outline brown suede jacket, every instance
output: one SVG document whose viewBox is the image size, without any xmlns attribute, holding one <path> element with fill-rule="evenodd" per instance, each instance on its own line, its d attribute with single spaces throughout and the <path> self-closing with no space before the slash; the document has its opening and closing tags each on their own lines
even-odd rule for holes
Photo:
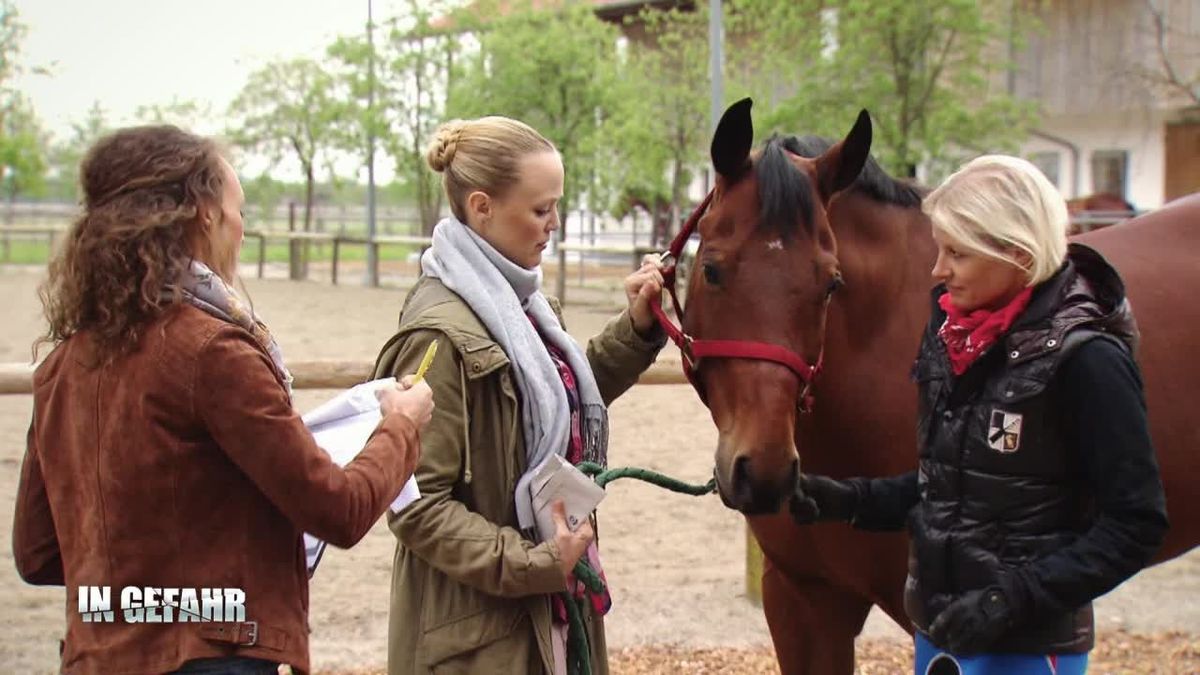
<svg viewBox="0 0 1200 675">
<path fill-rule="evenodd" d="M 291 664 L 299 673 L 309 670 L 308 585 L 301 535 L 304 530 L 344 548 L 363 537 L 415 469 L 405 459 L 404 447 L 419 442 L 416 425 L 401 414 L 386 417 L 356 460 L 341 469 L 319 448 L 303 424 L 266 353 L 248 332 L 189 306 L 179 306 L 146 328 L 137 351 L 110 365 L 93 368 L 88 334 L 75 335 L 56 348 L 34 374 L 34 412 L 16 502 L 13 541 L 15 562 L 21 577 L 31 584 L 67 585 L 67 629 L 61 667 L 64 673 L 144 674 L 170 672 L 190 659 L 239 655 Z M 184 588 L 241 588 L 245 594 L 245 623 L 126 623 L 119 605 L 120 590 L 125 586 Z M 83 622 L 77 608 L 79 586 L 110 586 L 115 620 L 111 623 Z"/>
</svg>

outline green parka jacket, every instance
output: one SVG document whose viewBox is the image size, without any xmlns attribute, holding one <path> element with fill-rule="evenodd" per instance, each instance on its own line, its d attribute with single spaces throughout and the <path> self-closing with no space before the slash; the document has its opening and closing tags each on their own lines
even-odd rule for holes
<svg viewBox="0 0 1200 675">
<path fill-rule="evenodd" d="M 430 342 L 438 340 L 438 353 L 425 377 L 433 391 L 436 408 L 431 422 L 421 434 L 423 452 L 416 474 L 422 497 L 397 515 L 389 514 L 389 525 L 398 541 L 394 557 L 389 622 L 388 674 L 441 673 L 553 673 L 549 595 L 566 589 L 554 542 L 533 543 L 519 535 L 513 493 L 526 465 L 518 394 L 508 358 L 466 303 L 435 278 L 422 277 L 406 299 L 396 334 L 382 347 L 373 377 L 402 376 L 414 373 Z M 588 341 L 587 356 L 606 405 L 629 388 L 653 361 L 666 339 L 646 340 L 636 334 L 626 310 L 609 322 L 601 334 Z M 585 616 L 595 675 L 607 674 L 606 646 L 601 616 Z M 561 322 L 560 306 L 553 298 L 550 302 Z"/>
</svg>

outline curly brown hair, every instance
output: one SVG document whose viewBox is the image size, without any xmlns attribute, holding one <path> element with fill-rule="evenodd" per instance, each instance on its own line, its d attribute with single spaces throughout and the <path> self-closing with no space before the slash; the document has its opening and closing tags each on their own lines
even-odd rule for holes
<svg viewBox="0 0 1200 675">
<path fill-rule="evenodd" d="M 166 125 L 122 129 L 98 141 L 87 153 L 79 170 L 84 195 L 83 214 L 75 220 L 49 265 L 48 277 L 38 289 L 49 329 L 34 345 L 34 359 L 41 343 L 57 344 L 85 330 L 94 342 L 99 366 L 135 350 L 144 328 L 182 298 L 175 281 L 193 258 L 195 242 L 201 234 L 201 210 L 219 205 L 225 180 L 222 165 L 223 151 L 215 141 Z"/>
</svg>

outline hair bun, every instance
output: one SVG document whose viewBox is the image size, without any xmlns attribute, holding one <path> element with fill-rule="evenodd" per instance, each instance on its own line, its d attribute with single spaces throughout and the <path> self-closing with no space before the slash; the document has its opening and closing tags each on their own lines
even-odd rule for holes
<svg viewBox="0 0 1200 675">
<path fill-rule="evenodd" d="M 469 123 L 463 120 L 452 120 L 442 124 L 437 128 L 434 138 L 429 147 L 426 157 L 428 165 L 436 172 L 442 173 L 452 162 L 456 152 L 458 144 Z"/>
</svg>

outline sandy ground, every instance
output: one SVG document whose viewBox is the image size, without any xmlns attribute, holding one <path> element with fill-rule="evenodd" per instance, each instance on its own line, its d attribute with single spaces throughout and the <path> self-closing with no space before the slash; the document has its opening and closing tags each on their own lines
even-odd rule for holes
<svg viewBox="0 0 1200 675">
<path fill-rule="evenodd" d="M 607 622 L 609 644 L 614 650 L 645 645 L 697 648 L 722 647 L 767 648 L 769 641 L 765 620 L 744 595 L 744 521 L 712 497 L 682 497 L 639 483 L 617 481 L 601 507 L 602 552 L 615 603 Z M 288 358 L 372 359 L 394 327 L 404 290 L 251 279 L 246 285 L 260 313 L 270 322 Z M 320 669 L 375 669 L 384 665 L 392 536 L 381 521 L 354 550 L 328 552 L 312 584 L 313 664 Z M 63 589 L 28 587 L 17 578 L 11 559 L 10 521 L 32 403 L 29 396 L 0 396 L 0 598 L 0 670 L 7 672 L 52 672 L 57 660 L 57 642 L 63 632 L 65 595 Z M 636 387 L 612 406 L 611 463 L 644 466 L 697 482 L 709 477 L 716 434 L 705 410 L 687 386 Z M 1102 630 L 1124 629 L 1137 634 L 1180 629 L 1184 642 L 1200 643 L 1200 555 L 1200 551 L 1143 573 L 1097 603 L 1097 622 Z M 29 361 L 29 346 L 42 327 L 35 291 L 39 276 L 38 270 L 0 268 L 0 362 Z M 576 304 L 567 309 L 568 328 L 579 339 L 595 334 L 622 303 L 617 283 L 609 279 L 588 290 L 572 289 Z M 869 620 L 863 638 L 900 642 L 905 634 L 876 611 Z M 302 391 L 297 395 L 297 408 L 306 410 L 334 393 L 326 391 Z M 396 269 L 394 279 L 403 280 L 406 270 Z"/>
</svg>

